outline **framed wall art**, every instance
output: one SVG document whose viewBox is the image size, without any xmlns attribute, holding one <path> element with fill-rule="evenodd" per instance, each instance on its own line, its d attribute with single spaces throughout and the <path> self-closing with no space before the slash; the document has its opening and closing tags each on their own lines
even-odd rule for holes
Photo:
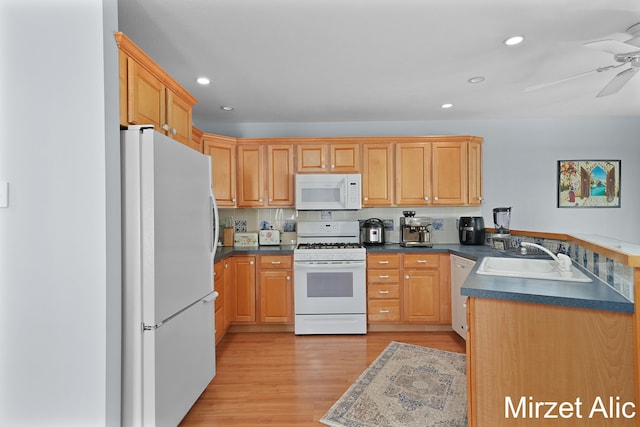
<svg viewBox="0 0 640 427">
<path fill-rule="evenodd" d="M 619 208 L 621 201 L 620 183 L 621 171 L 621 160 L 559 160 L 558 165 L 557 203 L 559 208 L 596 208 L 600 207 Z"/>
</svg>

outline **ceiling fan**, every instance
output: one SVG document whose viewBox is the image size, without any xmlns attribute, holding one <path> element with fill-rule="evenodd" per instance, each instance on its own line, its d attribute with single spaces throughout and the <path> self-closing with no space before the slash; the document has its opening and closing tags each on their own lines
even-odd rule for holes
<svg viewBox="0 0 640 427">
<path fill-rule="evenodd" d="M 603 72 L 622 67 L 628 64 L 630 67 L 618 73 L 597 95 L 597 97 L 604 97 L 618 92 L 640 69 L 640 22 L 625 30 L 627 34 L 631 35 L 631 39 L 623 42 L 617 40 L 609 39 L 585 43 L 583 46 L 612 54 L 616 64 L 612 65 L 603 66 L 596 69 L 575 75 L 559 80 L 528 87 L 524 89 L 527 92 L 536 90 L 568 81 L 595 73 Z"/>
</svg>

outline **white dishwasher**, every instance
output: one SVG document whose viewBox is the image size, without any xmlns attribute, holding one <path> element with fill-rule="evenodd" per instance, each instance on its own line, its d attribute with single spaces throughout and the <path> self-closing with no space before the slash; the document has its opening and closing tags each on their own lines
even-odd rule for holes
<svg viewBox="0 0 640 427">
<path fill-rule="evenodd" d="M 461 289 L 462 285 L 471 271 L 475 264 L 475 261 L 455 255 L 450 255 L 451 271 L 451 285 L 452 327 L 462 338 L 466 340 L 467 325 L 466 322 L 466 296 L 461 295 Z"/>
</svg>

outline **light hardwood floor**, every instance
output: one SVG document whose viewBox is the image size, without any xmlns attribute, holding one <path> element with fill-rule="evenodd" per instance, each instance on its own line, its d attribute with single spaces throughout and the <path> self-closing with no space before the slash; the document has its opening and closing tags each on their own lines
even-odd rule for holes
<svg viewBox="0 0 640 427">
<path fill-rule="evenodd" d="M 319 420 L 334 403 L 374 360 L 391 341 L 396 341 L 444 350 L 465 353 L 465 342 L 455 332 L 371 332 L 366 335 L 296 336 L 292 333 L 228 333 L 217 346 L 217 375 L 184 419 L 180 426 L 297 426 L 321 426 Z"/>
</svg>

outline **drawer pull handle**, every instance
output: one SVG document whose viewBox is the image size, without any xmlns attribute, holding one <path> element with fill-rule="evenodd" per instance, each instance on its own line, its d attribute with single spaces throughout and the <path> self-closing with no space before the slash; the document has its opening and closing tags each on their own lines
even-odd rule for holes
<svg viewBox="0 0 640 427">
<path fill-rule="evenodd" d="M 379 275 L 379 278 L 382 279 L 386 279 L 390 277 L 389 275 Z"/>
<path fill-rule="evenodd" d="M 278 265 L 282 263 L 279 261 L 272 261 L 271 264 L 274 265 Z"/>
<path fill-rule="evenodd" d="M 391 292 L 387 290 L 381 290 L 380 289 L 379 294 L 388 294 Z"/>
<path fill-rule="evenodd" d="M 381 310 L 383 309 L 379 310 L 379 313 L 381 313 L 385 314 L 390 312 L 390 310 L 386 309 L 388 310 Z"/>
<path fill-rule="evenodd" d="M 389 261 L 387 260 L 383 260 L 379 261 L 379 264 L 389 264 Z"/>
<path fill-rule="evenodd" d="M 426 263 L 429 261 L 420 259 L 415 261 L 418 263 Z"/>
</svg>

